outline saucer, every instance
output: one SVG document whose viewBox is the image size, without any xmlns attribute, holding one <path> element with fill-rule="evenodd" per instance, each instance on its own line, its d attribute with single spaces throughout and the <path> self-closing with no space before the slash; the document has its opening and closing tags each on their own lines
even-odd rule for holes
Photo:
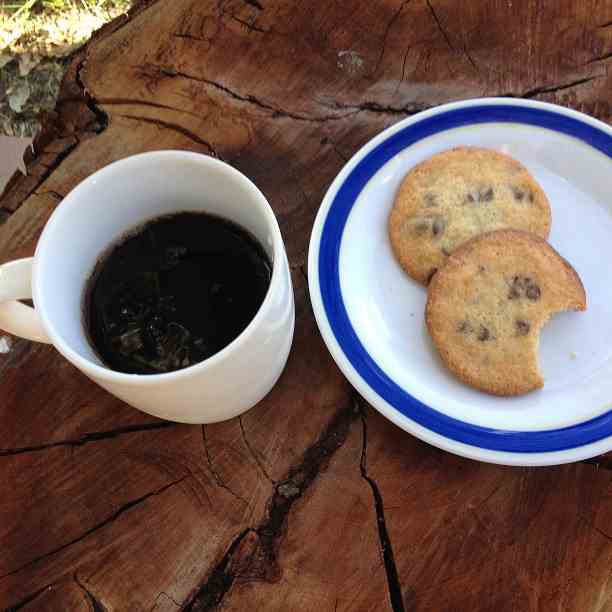
<svg viewBox="0 0 612 612">
<path fill-rule="evenodd" d="M 410 434 L 445 450 L 477 460 L 512 465 L 549 465 L 575 461 L 612 451 L 612 267 L 607 260 L 612 240 L 612 127 L 581 113 L 550 104 L 525 100 L 486 98 L 443 105 L 405 119 L 376 136 L 352 157 L 331 185 L 321 205 L 312 231 L 308 263 L 310 294 L 319 329 L 336 363 L 360 394 L 383 415 Z M 401 180 L 412 167 L 442 150 L 467 145 L 486 147 L 508 154 L 524 164 L 546 192 L 552 208 L 551 245 L 575 267 L 587 291 L 588 310 L 583 313 L 567 312 L 556 315 L 541 332 L 539 357 L 545 388 L 519 397 L 493 397 L 466 386 L 445 370 L 428 336 L 424 320 L 426 289 L 407 276 L 393 257 L 387 233 L 387 218 Z"/>
</svg>

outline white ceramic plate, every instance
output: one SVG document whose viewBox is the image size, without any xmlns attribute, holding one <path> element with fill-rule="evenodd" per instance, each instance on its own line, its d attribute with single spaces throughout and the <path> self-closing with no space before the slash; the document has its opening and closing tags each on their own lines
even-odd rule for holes
<svg viewBox="0 0 612 612">
<path fill-rule="evenodd" d="M 309 257 L 309 284 L 314 311 L 322 336 L 339 367 L 368 402 L 401 428 L 438 447 L 473 459 L 513 465 L 545 465 L 576 461 L 612 450 L 612 127 L 580 113 L 550 104 L 522 100 L 487 98 L 444 105 L 399 122 L 370 141 L 345 166 L 330 187 L 319 210 L 311 237 Z M 438 359 L 424 325 L 425 289 L 405 275 L 392 255 L 387 235 L 387 219 L 398 185 L 411 167 L 437 152 L 460 145 L 477 145 L 505 152 L 522 162 L 546 191 L 552 207 L 551 245 L 572 263 L 584 282 L 589 306 L 585 313 L 560 313 L 542 330 L 539 362 L 546 381 L 543 389 L 517 398 L 497 398 L 469 388 L 449 374 Z"/>
</svg>

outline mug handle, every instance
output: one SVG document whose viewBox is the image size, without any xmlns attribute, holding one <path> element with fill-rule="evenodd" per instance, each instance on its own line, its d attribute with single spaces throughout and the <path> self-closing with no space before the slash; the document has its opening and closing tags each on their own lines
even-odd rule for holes
<svg viewBox="0 0 612 612">
<path fill-rule="evenodd" d="M 33 258 L 25 258 L 12 261 L 0 266 L 0 329 L 16 336 L 35 341 L 50 344 L 50 340 L 35 309 L 21 303 L 17 300 L 32 298 L 32 289 L 31 285 Z"/>
</svg>

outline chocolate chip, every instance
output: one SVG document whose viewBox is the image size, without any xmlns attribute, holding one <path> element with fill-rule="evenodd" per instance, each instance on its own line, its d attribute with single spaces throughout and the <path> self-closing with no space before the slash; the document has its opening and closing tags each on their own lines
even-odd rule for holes
<svg viewBox="0 0 612 612">
<path fill-rule="evenodd" d="M 419 220 L 414 226 L 414 233 L 419 236 L 423 235 L 429 231 L 430 225 L 428 221 L 426 220 Z"/>
<path fill-rule="evenodd" d="M 440 235 L 444 232 L 446 225 L 446 220 L 442 217 L 435 217 L 432 227 L 432 232 L 434 236 Z"/>
<path fill-rule="evenodd" d="M 522 320 L 516 320 L 515 323 L 516 330 L 517 334 L 515 335 L 520 336 L 524 336 L 528 335 L 530 330 L 530 326 L 529 322 Z"/>
<path fill-rule="evenodd" d="M 539 301 L 541 294 L 541 290 L 538 284 L 533 281 L 530 277 L 525 277 L 515 276 L 513 279 L 509 289 L 508 298 L 511 300 L 521 298 L 526 296 L 530 301 Z"/>
<path fill-rule="evenodd" d="M 517 278 L 519 277 L 515 277 L 515 278 L 509 289 L 508 295 L 508 299 L 511 300 L 517 299 L 521 297 L 521 288 L 519 284 L 517 282 Z"/>
<path fill-rule="evenodd" d="M 485 190 L 481 190 L 480 195 L 481 202 L 482 201 L 488 202 L 493 200 L 493 189 L 494 188 L 490 187 Z"/>
<path fill-rule="evenodd" d="M 457 331 L 461 333 L 470 333 L 474 331 L 472 326 L 470 322 L 466 320 L 462 320 L 464 321 L 460 321 L 457 327 Z"/>
<path fill-rule="evenodd" d="M 483 187 L 469 191 L 466 196 L 466 201 L 471 203 L 476 202 L 488 202 L 492 201 L 494 197 L 494 193 L 493 188 L 489 186 L 490 187 Z"/>
<path fill-rule="evenodd" d="M 511 186 L 512 191 L 514 196 L 515 201 L 521 201 L 523 200 L 525 196 L 525 192 L 520 188 L 515 186 Z"/>
<path fill-rule="evenodd" d="M 540 299 L 541 293 L 540 287 L 536 284 L 532 282 L 532 283 L 527 286 L 526 291 L 527 298 L 532 301 L 537 301 Z"/>
<path fill-rule="evenodd" d="M 532 192 L 516 186 L 510 186 L 513 193 L 515 201 L 522 202 L 526 198 L 532 204 L 534 200 L 534 196 Z"/>
<path fill-rule="evenodd" d="M 434 193 L 428 192 L 427 192 L 424 197 L 425 203 L 425 207 L 429 208 L 436 207 L 437 205 L 436 199 L 436 195 Z"/>
<path fill-rule="evenodd" d="M 490 339 L 490 333 L 488 328 L 482 325 L 481 324 L 477 338 L 479 341 L 484 342 Z"/>
<path fill-rule="evenodd" d="M 479 273 L 484 273 L 486 269 L 483 265 L 479 265 Z"/>
</svg>

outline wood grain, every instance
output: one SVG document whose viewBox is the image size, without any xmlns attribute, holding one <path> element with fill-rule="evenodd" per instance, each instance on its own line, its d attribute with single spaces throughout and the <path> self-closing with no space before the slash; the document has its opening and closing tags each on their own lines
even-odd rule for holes
<svg viewBox="0 0 612 612">
<path fill-rule="evenodd" d="M 252 178 L 272 203 L 287 245 L 296 296 L 296 338 L 287 368 L 273 392 L 243 418 L 204 427 L 168 424 L 131 409 L 99 389 L 49 348 L 15 340 L 9 353 L 0 357 L 0 486 L 0 608 L 31 610 L 429 610 L 568 610 L 583 612 L 612 610 L 612 507 L 610 458 L 547 469 L 515 469 L 479 464 L 443 453 L 406 435 L 365 405 L 340 374 L 318 335 L 308 298 L 305 266 L 310 229 L 324 191 L 348 158 L 373 135 L 402 118 L 445 101 L 484 95 L 504 95 L 553 101 L 611 121 L 612 0 L 481 0 L 464 4 L 446 0 L 416 0 L 317 4 L 251 0 L 158 0 L 138 3 L 130 13 L 105 27 L 74 57 L 55 111 L 48 116 L 27 163 L 29 175 L 13 177 L 1 199 L 0 261 L 31 252 L 48 215 L 79 181 L 110 162 L 138 152 L 164 148 L 192 150 L 224 159 Z"/>
</svg>

